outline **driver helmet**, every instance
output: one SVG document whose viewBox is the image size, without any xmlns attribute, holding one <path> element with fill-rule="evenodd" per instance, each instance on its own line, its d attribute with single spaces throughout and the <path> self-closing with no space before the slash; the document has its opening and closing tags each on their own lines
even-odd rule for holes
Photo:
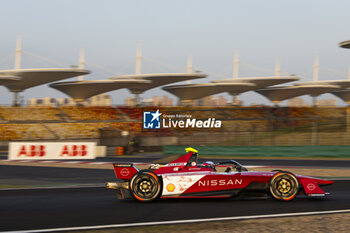
<svg viewBox="0 0 350 233">
<path fill-rule="evenodd" d="M 207 162 L 203 162 L 203 166 L 214 166 L 214 163 L 211 161 L 205 161 Z"/>
</svg>

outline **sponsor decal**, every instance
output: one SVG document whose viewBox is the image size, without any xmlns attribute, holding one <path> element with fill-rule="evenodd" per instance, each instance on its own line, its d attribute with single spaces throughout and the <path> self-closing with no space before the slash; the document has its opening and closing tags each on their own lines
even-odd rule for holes
<svg viewBox="0 0 350 233">
<path fill-rule="evenodd" d="M 224 179 L 216 180 L 218 179 L 214 179 L 212 180 L 208 180 L 198 181 L 198 186 L 222 186 L 235 185 L 239 184 L 240 186 L 242 183 L 242 179 L 230 179 L 228 180 Z"/>
<path fill-rule="evenodd" d="M 180 176 L 174 175 L 176 176 L 170 176 L 164 175 L 163 178 L 163 185 L 164 183 L 163 190 L 163 195 L 171 195 L 180 194 L 196 183 L 196 182 L 204 177 L 204 175 L 196 175 L 184 176 Z M 174 186 L 174 187 L 173 191 L 170 191 L 172 186 L 173 184 Z M 170 189 L 167 188 L 169 187 Z"/>
<path fill-rule="evenodd" d="M 192 119 L 181 120 L 163 119 L 162 124 L 163 122 L 163 128 L 221 128 L 222 124 L 222 122 L 221 120 L 217 120 L 214 118 L 209 118 L 206 120 L 205 121 L 201 120 L 197 120 L 196 118 L 192 118 Z"/>
<path fill-rule="evenodd" d="M 127 168 L 123 168 L 122 170 L 121 168 L 120 174 L 123 176 L 127 176 L 131 173 L 130 172 Z"/>
<path fill-rule="evenodd" d="M 307 186 L 308 190 L 312 191 L 313 190 L 316 188 L 316 185 L 312 183 L 309 183 Z"/>
<path fill-rule="evenodd" d="M 174 115 L 168 115 L 160 113 L 159 108 L 156 112 L 148 111 L 143 112 L 143 129 L 149 129 L 172 128 L 206 128 L 204 129 L 213 128 L 222 128 L 222 121 L 214 118 L 209 118 L 206 120 L 199 120 L 194 118 L 190 115 L 182 115 L 178 114 Z M 179 117 L 181 119 L 175 119 Z M 161 119 L 161 115 L 162 117 L 164 119 Z"/>
<path fill-rule="evenodd" d="M 182 163 L 171 163 L 164 165 L 167 166 L 184 166 L 188 163 L 184 162 L 180 162 Z"/>
<path fill-rule="evenodd" d="M 61 151 L 60 156 L 86 156 L 88 152 L 87 151 L 87 146 L 85 145 L 64 145 Z"/>
<path fill-rule="evenodd" d="M 57 159 L 94 159 L 96 155 L 95 156 L 96 142 L 46 142 L 40 141 L 42 142 L 10 142 L 9 149 L 8 160 L 34 160 Z"/>
<path fill-rule="evenodd" d="M 320 196 L 325 196 L 325 194 L 309 194 L 309 196 L 313 196 L 318 197 L 316 196 L 322 197 Z"/>
<path fill-rule="evenodd" d="M 169 192 L 173 192 L 175 189 L 175 185 L 171 183 L 169 183 L 166 187 L 167 191 Z"/>
<path fill-rule="evenodd" d="M 22 145 L 20 149 L 18 153 L 17 152 L 17 157 L 41 157 L 45 156 L 46 152 L 46 148 L 45 145 Z"/>
</svg>

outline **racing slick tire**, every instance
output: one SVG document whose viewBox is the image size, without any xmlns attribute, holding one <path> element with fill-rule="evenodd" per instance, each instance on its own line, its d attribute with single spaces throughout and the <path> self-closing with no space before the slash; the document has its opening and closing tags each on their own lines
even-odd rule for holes
<svg viewBox="0 0 350 233">
<path fill-rule="evenodd" d="M 295 198 L 299 191 L 299 184 L 298 180 L 295 175 L 289 172 L 281 171 L 282 172 L 277 172 L 271 179 L 270 181 L 269 188 L 271 194 L 275 199 L 283 201 L 289 201 Z"/>
<path fill-rule="evenodd" d="M 156 174 L 149 170 L 141 170 L 132 177 L 129 184 L 129 187 L 131 195 L 135 200 L 142 202 L 149 202 L 157 200 L 161 196 L 162 190 L 162 184 L 161 180 Z"/>
</svg>

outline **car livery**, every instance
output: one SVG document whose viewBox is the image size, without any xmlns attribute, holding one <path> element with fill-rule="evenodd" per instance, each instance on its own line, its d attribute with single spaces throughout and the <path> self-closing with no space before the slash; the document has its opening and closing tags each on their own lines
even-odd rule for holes
<svg viewBox="0 0 350 233">
<path fill-rule="evenodd" d="M 113 166 L 118 181 L 105 183 L 107 188 L 116 190 L 118 199 L 127 199 L 132 198 L 141 202 L 147 202 L 154 201 L 160 198 L 209 198 L 214 197 L 218 198 L 239 197 L 264 197 L 271 196 L 277 200 L 290 201 L 300 194 L 304 194 L 309 197 L 316 196 L 325 196 L 326 194 L 320 187 L 334 183 L 333 181 L 305 176 L 295 175 L 289 171 L 276 170 L 269 172 L 265 172 L 249 171 L 239 163 L 233 160 L 223 161 L 216 164 L 212 162 L 206 162 L 202 164 L 197 163 L 198 155 L 198 151 L 192 148 L 186 148 L 187 154 L 180 156 L 173 161 L 163 166 L 156 164 L 152 164 L 149 169 L 139 170 L 131 163 L 114 163 Z M 216 171 L 220 167 L 226 170 L 222 172 Z"/>
</svg>

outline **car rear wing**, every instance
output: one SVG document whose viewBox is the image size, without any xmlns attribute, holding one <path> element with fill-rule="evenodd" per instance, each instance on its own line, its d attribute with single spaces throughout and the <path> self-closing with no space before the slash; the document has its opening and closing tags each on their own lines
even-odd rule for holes
<svg viewBox="0 0 350 233">
<path fill-rule="evenodd" d="M 114 163 L 113 166 L 115 173 L 115 174 L 118 179 L 129 180 L 131 179 L 133 175 L 137 173 L 139 170 L 131 163 Z"/>
</svg>

